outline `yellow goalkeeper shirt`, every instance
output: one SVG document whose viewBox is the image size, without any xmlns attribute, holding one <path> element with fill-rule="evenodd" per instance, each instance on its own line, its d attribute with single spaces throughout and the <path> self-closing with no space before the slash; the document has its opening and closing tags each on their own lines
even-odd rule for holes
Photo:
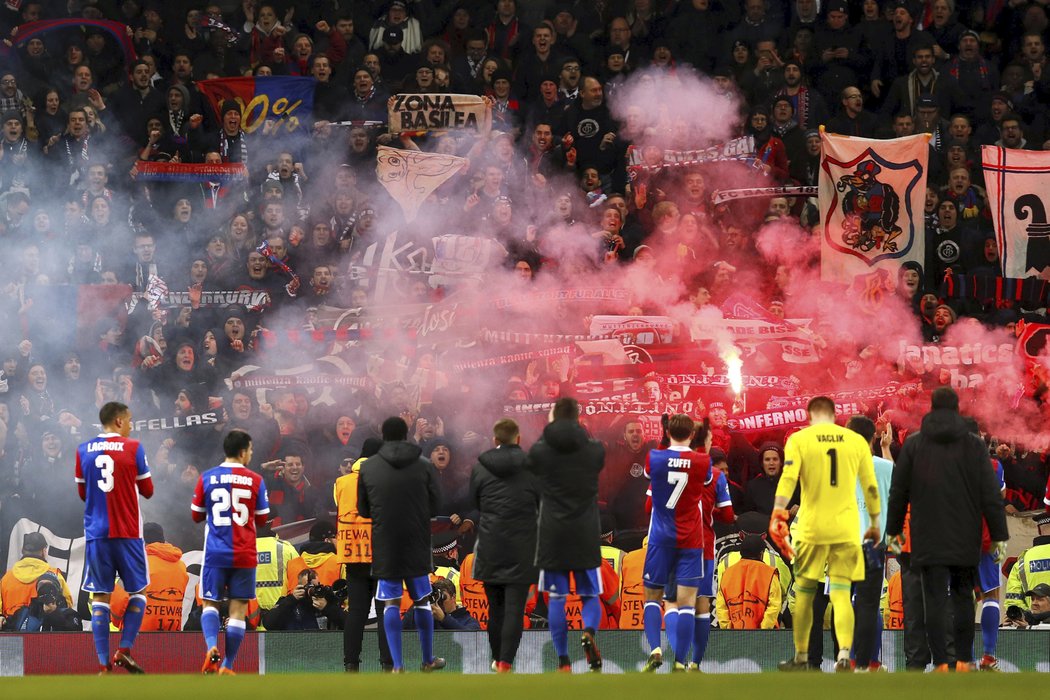
<svg viewBox="0 0 1050 700">
<path fill-rule="evenodd" d="M 793 531 L 797 540 L 812 544 L 858 543 L 861 535 L 858 531 L 859 513 L 856 497 L 856 485 L 859 477 L 869 514 L 879 514 L 881 507 L 870 448 L 859 434 L 833 423 L 812 425 L 792 435 L 785 446 L 785 464 L 776 495 L 790 500 L 798 483 L 801 489 L 800 505 Z"/>
</svg>

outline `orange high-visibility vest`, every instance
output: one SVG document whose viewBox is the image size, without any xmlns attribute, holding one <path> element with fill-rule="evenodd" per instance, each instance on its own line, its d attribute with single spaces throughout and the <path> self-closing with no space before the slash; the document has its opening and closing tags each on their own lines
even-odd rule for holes
<svg viewBox="0 0 1050 700">
<path fill-rule="evenodd" d="M 743 559 L 726 569 L 719 587 L 729 612 L 730 629 L 761 629 L 761 625 L 767 609 L 770 584 L 777 573 L 776 569 L 761 561 L 746 559 Z"/>
<path fill-rule="evenodd" d="M 285 595 L 289 595 L 298 584 L 298 577 L 301 572 L 307 569 L 313 569 L 316 573 L 320 584 L 330 586 L 342 576 L 342 564 L 338 559 L 336 555 L 331 553 L 313 554 L 306 553 L 288 561 L 286 572 L 285 587 Z"/>
<path fill-rule="evenodd" d="M 890 579 L 887 586 L 887 594 L 884 603 L 883 613 L 884 625 L 884 629 L 891 630 L 902 630 L 904 616 L 902 590 L 902 581 L 901 572 L 897 571 Z"/>
<path fill-rule="evenodd" d="M 181 560 L 182 551 L 167 543 L 155 542 L 146 546 L 147 562 L 150 582 L 143 592 L 147 600 L 141 628 L 142 631 L 182 631 L 183 602 L 189 578 L 185 564 Z M 115 627 L 122 628 L 122 619 L 129 601 L 129 596 L 121 582 L 118 582 L 112 595 L 110 604 Z"/>
<path fill-rule="evenodd" d="M 621 614 L 619 620 L 619 629 L 643 630 L 643 613 L 645 601 L 643 579 L 644 564 L 646 553 L 646 546 L 628 553 L 623 557 L 621 568 L 622 573 L 620 593 L 621 603 Z"/>
<path fill-rule="evenodd" d="M 337 508 L 337 535 L 336 550 L 337 560 L 341 563 L 370 563 L 372 559 L 372 533 L 371 520 L 360 516 L 357 509 L 357 499 L 360 463 L 363 460 L 358 460 L 351 472 L 337 479 L 334 486 L 334 498 Z"/>
<path fill-rule="evenodd" d="M 489 618 L 489 602 L 484 590 L 483 582 L 473 577 L 474 554 L 470 553 L 462 561 L 459 574 L 459 588 L 462 604 L 479 623 L 482 630 L 486 630 Z"/>
</svg>

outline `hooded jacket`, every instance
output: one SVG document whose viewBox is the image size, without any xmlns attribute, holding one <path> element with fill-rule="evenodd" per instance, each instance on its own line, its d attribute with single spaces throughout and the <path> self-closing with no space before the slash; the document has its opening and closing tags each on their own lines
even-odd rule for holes
<svg viewBox="0 0 1050 700">
<path fill-rule="evenodd" d="M 598 504 L 598 476 L 604 465 L 605 451 L 601 443 L 590 438 L 586 431 L 576 420 L 555 420 L 544 428 L 542 437 L 529 449 L 528 469 L 538 477 L 541 496 L 537 538 L 536 567 L 547 570 L 558 571 L 592 569 L 600 566 L 600 522 Z"/>
<path fill-rule="evenodd" d="M 482 453 L 473 469 L 470 480 L 470 495 L 475 505 L 480 511 L 473 577 L 486 583 L 503 584 L 530 584 L 536 581 L 536 573 L 533 563 L 536 545 L 536 526 L 540 497 L 539 488 L 533 475 L 527 471 L 527 454 L 517 445 L 505 445 Z"/>
<path fill-rule="evenodd" d="M 0 613 L 5 617 L 9 617 L 19 609 L 30 604 L 31 600 L 36 596 L 36 582 L 44 574 L 50 572 L 56 576 L 61 584 L 63 594 L 69 607 L 73 605 L 71 595 L 65 580 L 61 573 L 58 569 L 51 567 L 44 561 L 35 557 L 28 556 L 18 560 L 15 564 L 0 580 Z"/>
<path fill-rule="evenodd" d="M 902 532 L 907 506 L 911 506 L 911 557 L 914 565 L 976 567 L 981 559 L 982 519 L 987 522 L 992 541 L 1005 541 L 1009 538 L 1002 496 L 983 441 L 969 432 L 961 415 L 956 410 L 936 409 L 924 416 L 920 431 L 909 436 L 905 441 L 893 471 L 887 515 L 887 534 L 896 535 Z"/>
<path fill-rule="evenodd" d="M 373 556 L 372 575 L 380 579 L 405 579 L 428 575 L 432 569 L 431 534 L 430 519 L 440 506 L 441 497 L 436 470 L 429 461 L 421 457 L 421 448 L 405 441 L 385 442 L 377 454 L 362 463 L 358 488 L 358 511 L 361 516 L 372 519 Z"/>
</svg>

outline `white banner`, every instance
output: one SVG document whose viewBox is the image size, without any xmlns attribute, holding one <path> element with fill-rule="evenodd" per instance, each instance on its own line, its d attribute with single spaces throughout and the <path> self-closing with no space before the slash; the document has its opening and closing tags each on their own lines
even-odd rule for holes
<svg viewBox="0 0 1050 700">
<path fill-rule="evenodd" d="M 1046 203 L 1050 201 L 1050 152 L 1018 150 L 992 146 L 983 146 L 982 155 L 988 201 L 994 223 L 1003 276 L 1010 278 L 1022 278 L 1038 274 L 1050 265 L 1050 224 L 1047 220 Z"/>
<path fill-rule="evenodd" d="M 924 202 L 928 164 L 928 135 L 924 134 L 888 140 L 863 139 L 821 132 L 823 152 L 819 177 L 819 198 L 821 221 L 821 279 L 851 283 L 855 276 L 870 273 L 876 268 L 886 269 L 895 275 L 901 264 L 912 261 L 924 264 Z"/>
</svg>

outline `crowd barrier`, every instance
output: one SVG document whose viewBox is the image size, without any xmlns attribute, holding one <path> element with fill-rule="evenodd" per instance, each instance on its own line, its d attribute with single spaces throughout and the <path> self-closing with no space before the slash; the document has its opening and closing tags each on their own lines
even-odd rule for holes
<svg viewBox="0 0 1050 700">
<path fill-rule="evenodd" d="M 238 673 L 309 673 L 342 672 L 342 634 L 337 632 L 270 632 L 247 635 L 236 663 Z M 97 669 L 92 636 L 80 633 L 0 634 L 0 676 L 96 673 Z M 790 630 L 735 632 L 714 630 L 702 669 L 706 673 L 754 673 L 775 670 L 777 662 L 793 653 Z M 200 632 L 142 633 L 135 646 L 135 658 L 151 673 L 198 673 L 205 649 Z M 998 653 L 1002 670 L 1050 672 L 1050 630 L 1006 631 L 1000 633 Z M 489 673 L 491 664 L 486 633 L 438 631 L 435 636 L 435 652 L 448 660 L 447 673 Z M 598 633 L 606 673 L 636 672 L 641 668 L 647 651 L 642 633 L 633 631 L 611 631 Z M 556 661 L 548 631 L 525 631 L 514 669 L 520 673 L 553 672 Z M 883 661 L 890 671 L 904 668 L 901 632 L 883 632 Z M 375 631 L 366 631 L 362 671 L 379 671 Z M 419 667 L 419 648 L 414 631 L 404 633 L 405 665 L 410 672 Z M 585 672 L 586 665 L 577 649 L 573 649 L 575 672 Z M 825 656 L 830 658 L 832 647 L 830 633 L 825 633 Z M 825 670 L 831 671 L 831 660 L 825 662 Z M 116 634 L 111 645 L 116 649 Z"/>
</svg>

